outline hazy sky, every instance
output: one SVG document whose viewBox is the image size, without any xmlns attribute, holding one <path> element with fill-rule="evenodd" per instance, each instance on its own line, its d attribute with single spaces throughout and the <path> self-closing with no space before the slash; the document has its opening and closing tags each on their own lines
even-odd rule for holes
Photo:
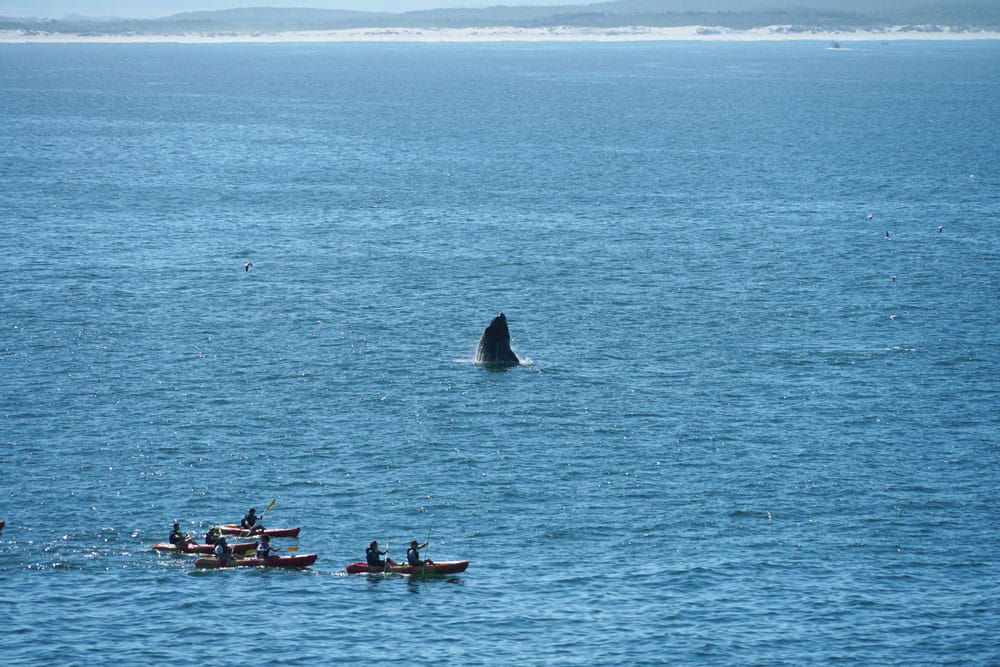
<svg viewBox="0 0 1000 667">
<path fill-rule="evenodd" d="M 177 13 L 205 9 L 221 9 L 252 6 L 301 7 L 397 12 L 447 7 L 485 7 L 498 5 L 525 6 L 578 4 L 590 4 L 598 0 L 0 0 L 0 16 L 32 16 L 44 18 L 60 18 L 75 14 L 137 18 L 159 17 Z"/>
</svg>

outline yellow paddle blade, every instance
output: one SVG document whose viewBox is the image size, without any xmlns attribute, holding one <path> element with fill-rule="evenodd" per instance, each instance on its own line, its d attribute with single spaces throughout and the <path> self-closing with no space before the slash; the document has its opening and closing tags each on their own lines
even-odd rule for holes
<svg viewBox="0 0 1000 667">
<path fill-rule="evenodd" d="M 265 512 L 268 511 L 274 507 L 276 503 L 276 498 L 272 499 L 265 509 Z"/>
</svg>

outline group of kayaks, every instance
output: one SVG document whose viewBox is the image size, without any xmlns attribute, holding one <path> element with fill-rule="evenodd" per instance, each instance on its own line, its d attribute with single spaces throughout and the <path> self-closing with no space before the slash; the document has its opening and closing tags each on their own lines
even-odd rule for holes
<svg viewBox="0 0 1000 667">
<path fill-rule="evenodd" d="M 222 524 L 215 527 L 216 531 L 223 536 L 230 535 L 245 540 L 227 545 L 231 554 L 230 558 L 223 560 L 214 555 L 216 544 L 185 541 L 176 543 L 166 542 L 159 542 L 153 545 L 153 549 L 160 552 L 206 555 L 195 560 L 195 567 L 204 569 L 228 567 L 306 567 L 313 564 L 318 558 L 318 554 L 303 554 L 273 555 L 263 558 L 257 556 L 257 551 L 260 546 L 260 538 L 265 535 L 271 538 L 298 538 L 300 528 L 262 528 L 258 530 L 246 529 L 236 524 Z M 287 547 L 290 552 L 299 547 Z"/>
<path fill-rule="evenodd" d="M 257 530 L 248 530 L 236 524 L 223 524 L 215 527 L 223 535 L 231 535 L 243 541 L 227 544 L 233 556 L 223 561 L 214 555 L 216 544 L 186 541 L 175 544 L 170 542 L 159 542 L 152 545 L 155 551 L 166 553 L 202 555 L 194 561 L 195 568 L 212 569 L 235 567 L 271 567 L 298 568 L 311 566 L 318 558 L 317 554 L 272 555 L 266 558 L 260 558 L 256 554 L 260 545 L 259 538 L 264 535 L 274 538 L 298 538 L 300 528 L 268 528 Z M 426 562 L 422 565 L 414 566 L 404 563 L 393 563 L 373 568 L 363 561 L 354 562 L 346 566 L 347 574 L 382 574 L 405 575 L 422 577 L 462 573 L 468 568 L 469 560 Z M 287 547 L 286 551 L 294 551 L 299 547 Z"/>
</svg>

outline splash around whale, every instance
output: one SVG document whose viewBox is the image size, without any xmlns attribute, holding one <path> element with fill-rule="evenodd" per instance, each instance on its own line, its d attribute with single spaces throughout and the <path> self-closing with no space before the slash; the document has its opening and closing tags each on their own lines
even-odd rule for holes
<svg viewBox="0 0 1000 667">
<path fill-rule="evenodd" d="M 475 363 L 491 366 L 507 367 L 520 365 L 520 361 L 510 347 L 510 335 L 506 318 L 503 312 L 500 312 L 485 329 L 479 341 L 475 357 Z"/>
</svg>

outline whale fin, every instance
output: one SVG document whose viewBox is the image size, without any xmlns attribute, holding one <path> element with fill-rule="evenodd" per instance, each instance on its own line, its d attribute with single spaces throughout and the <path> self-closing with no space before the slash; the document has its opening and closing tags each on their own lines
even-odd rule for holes
<svg viewBox="0 0 1000 667">
<path fill-rule="evenodd" d="M 501 311 L 489 324 L 484 331 L 479 341 L 475 358 L 475 363 L 497 366 L 515 366 L 521 363 L 510 347 L 510 335 L 505 315 Z"/>
</svg>

